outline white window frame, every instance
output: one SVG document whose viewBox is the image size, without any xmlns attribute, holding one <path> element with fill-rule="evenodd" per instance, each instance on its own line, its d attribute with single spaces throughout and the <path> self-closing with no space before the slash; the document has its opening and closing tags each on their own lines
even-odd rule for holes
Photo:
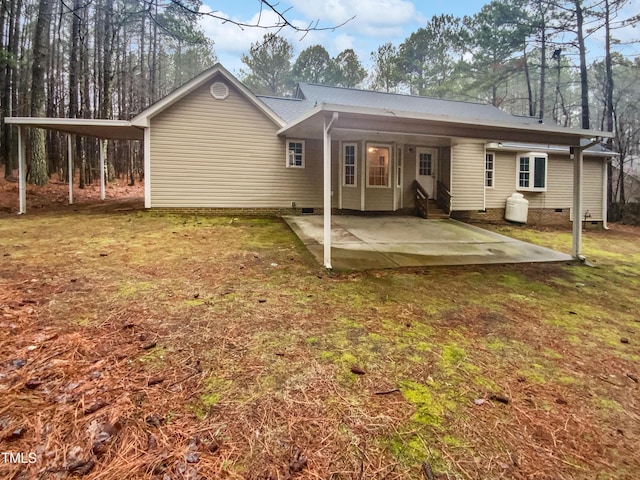
<svg viewBox="0 0 640 480">
<path fill-rule="evenodd" d="M 485 188 L 495 188 L 495 161 L 496 157 L 495 152 L 485 152 Z M 486 168 L 489 155 L 491 158 L 491 169 Z M 487 174 L 491 171 L 491 185 L 488 184 L 488 178 Z"/>
<path fill-rule="evenodd" d="M 355 142 L 346 142 L 342 144 L 342 187 L 356 188 L 358 185 L 358 144 Z M 347 147 L 354 147 L 354 157 L 353 170 L 354 184 L 346 184 L 346 168 L 347 168 L 345 151 Z"/>
<path fill-rule="evenodd" d="M 416 150 L 423 150 L 421 151 L 417 151 L 416 155 L 417 169 L 417 174 L 420 176 L 427 176 L 434 177 L 434 168 L 435 152 L 430 148 L 422 148 L 420 147 Z M 425 172 L 429 173 L 422 173 L 421 158 L 422 154 L 430 155 L 429 159 L 428 168 L 425 165 Z"/>
<path fill-rule="evenodd" d="M 393 185 L 392 181 L 393 173 L 393 144 L 367 143 L 365 149 L 364 160 L 366 164 L 366 188 L 377 189 L 390 189 Z M 369 152 L 368 151 L 369 148 L 384 148 L 388 149 L 389 155 L 389 161 L 386 185 L 370 185 L 370 168 L 367 156 Z"/>
<path fill-rule="evenodd" d="M 539 192 L 544 192 L 547 190 L 548 178 L 548 156 L 546 153 L 534 152 L 519 152 L 516 157 L 516 190 L 522 191 Z M 538 187 L 534 186 L 535 182 L 535 177 L 536 167 L 541 159 L 544 163 L 544 185 Z M 528 172 L 521 171 L 521 159 L 528 158 L 529 160 L 529 168 Z M 521 173 L 528 173 L 529 175 L 527 185 L 521 187 L 520 180 Z"/>
<path fill-rule="evenodd" d="M 305 168 L 305 151 L 306 149 L 305 144 L 305 140 L 301 139 L 292 139 L 286 138 L 285 159 L 287 169 L 288 168 Z M 291 152 L 289 147 L 291 143 L 301 144 L 301 164 L 296 166 L 295 161 L 295 152 L 294 155 L 294 162 L 292 165 L 291 158 Z"/>
</svg>

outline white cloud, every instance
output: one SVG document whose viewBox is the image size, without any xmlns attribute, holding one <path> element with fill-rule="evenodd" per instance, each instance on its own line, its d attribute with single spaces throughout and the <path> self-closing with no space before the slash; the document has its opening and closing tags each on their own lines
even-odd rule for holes
<svg viewBox="0 0 640 480">
<path fill-rule="evenodd" d="M 334 51 L 338 53 L 343 51 L 347 49 L 354 49 L 354 37 L 350 35 L 346 34 L 339 34 L 334 38 L 332 42 Z"/>
<path fill-rule="evenodd" d="M 306 33 L 287 28 L 280 30 L 278 34 L 293 43 L 295 56 L 307 47 L 317 44 L 323 45 L 333 57 L 347 48 L 353 48 L 363 62 L 367 61 L 370 52 L 386 41 L 395 41 L 405 37 L 407 25 L 414 24 L 422 18 L 412 2 L 407 0 L 290 0 L 292 8 L 287 14 L 288 21 L 303 29 L 313 25 L 317 19 L 320 30 L 312 30 Z M 244 66 L 241 62 L 241 56 L 249 51 L 251 44 L 260 41 L 265 33 L 275 30 L 265 28 L 247 27 L 241 28 L 227 19 L 249 25 L 259 25 L 263 27 L 278 25 L 281 20 L 274 12 L 265 9 L 260 13 L 232 16 L 220 10 L 213 10 L 209 5 L 202 5 L 200 12 L 211 13 L 216 17 L 206 16 L 200 17 L 200 24 L 208 38 L 214 40 L 214 49 L 220 62 L 236 75 Z M 323 30 L 323 28 L 336 26 L 355 16 L 353 20 L 335 30 Z"/>
<path fill-rule="evenodd" d="M 278 20 L 274 14 L 270 12 L 264 12 L 261 16 L 257 13 L 248 19 L 234 18 L 221 11 L 214 11 L 209 7 L 204 5 L 200 8 L 200 12 L 215 15 L 215 17 L 208 15 L 200 17 L 200 23 L 206 36 L 212 39 L 215 43 L 214 47 L 217 52 L 234 53 L 240 55 L 249 51 L 250 44 L 260 40 L 267 31 L 263 28 L 249 27 L 241 27 L 231 21 L 233 21 L 250 25 L 260 25 L 265 26 L 275 24 Z M 224 19 L 233 20 L 225 22 Z"/>
<path fill-rule="evenodd" d="M 332 26 L 339 25 L 353 17 L 346 25 L 342 26 L 340 30 L 373 37 L 385 37 L 401 35 L 407 24 L 415 22 L 419 15 L 411 1 L 405 0 L 329 0 L 323 1 L 291 0 L 292 5 L 311 19 L 319 19 L 323 22 L 321 26 Z"/>
</svg>

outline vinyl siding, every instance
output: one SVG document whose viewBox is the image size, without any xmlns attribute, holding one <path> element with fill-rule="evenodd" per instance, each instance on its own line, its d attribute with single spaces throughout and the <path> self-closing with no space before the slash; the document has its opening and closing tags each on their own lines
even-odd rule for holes
<svg viewBox="0 0 640 480">
<path fill-rule="evenodd" d="M 365 195 L 365 210 L 370 211 L 393 211 L 393 188 L 366 188 Z"/>
<path fill-rule="evenodd" d="M 413 208 L 415 205 L 415 196 L 413 183 L 416 178 L 416 147 L 413 145 L 405 145 L 403 150 L 404 160 L 403 185 L 403 202 L 404 208 Z"/>
<path fill-rule="evenodd" d="M 451 147 L 452 176 L 450 192 L 452 196 L 452 211 L 477 210 L 482 210 L 484 208 L 484 144 L 459 144 Z"/>
<path fill-rule="evenodd" d="M 229 85 L 230 95 L 224 100 L 215 100 L 208 91 L 213 79 L 155 117 L 151 121 L 151 165 L 150 178 L 152 207 L 216 207 L 223 208 L 290 207 L 293 200 L 297 207 L 320 207 L 322 203 L 322 141 L 306 140 L 305 168 L 286 168 L 285 151 L 285 139 L 276 137 L 277 126 L 241 94 Z"/>
<path fill-rule="evenodd" d="M 583 197 L 583 207 L 585 211 L 588 209 L 591 215 L 588 221 L 602 221 L 604 216 L 603 207 L 603 175 L 602 160 L 596 159 L 585 159 L 584 164 Z"/>
<path fill-rule="evenodd" d="M 442 147 L 439 152 L 440 160 L 440 164 L 439 179 L 449 190 L 451 185 L 451 147 Z"/>
<path fill-rule="evenodd" d="M 548 155 L 547 190 L 544 192 L 521 192 L 529 202 L 529 208 L 555 209 L 562 208 L 571 208 L 573 201 L 573 163 L 567 156 L 555 155 Z M 494 188 L 486 188 L 486 208 L 505 208 L 507 197 L 516 192 L 517 158 L 516 152 L 495 152 L 495 177 Z M 591 220 L 602 221 L 602 160 L 595 158 L 585 158 L 584 163 L 583 200 L 583 209 L 589 209 L 592 216 Z"/>
</svg>

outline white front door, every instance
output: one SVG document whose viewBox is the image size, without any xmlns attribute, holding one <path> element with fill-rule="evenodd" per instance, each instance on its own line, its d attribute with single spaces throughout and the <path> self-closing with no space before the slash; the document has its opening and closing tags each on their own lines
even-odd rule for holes
<svg viewBox="0 0 640 480">
<path fill-rule="evenodd" d="M 416 148 L 416 179 L 420 184 L 428 193 L 430 198 L 435 198 L 435 186 L 437 157 L 437 150 L 433 148 Z"/>
</svg>

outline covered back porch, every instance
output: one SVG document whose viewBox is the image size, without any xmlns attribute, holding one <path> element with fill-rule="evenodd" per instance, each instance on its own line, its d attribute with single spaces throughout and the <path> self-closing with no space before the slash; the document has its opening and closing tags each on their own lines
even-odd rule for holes
<svg viewBox="0 0 640 480">
<path fill-rule="evenodd" d="M 573 217 L 582 219 L 583 151 L 600 141 L 601 136 L 611 135 L 597 131 L 564 128 L 536 123 L 509 123 L 494 121 L 455 118 L 444 114 L 426 114 L 374 108 L 321 103 L 304 116 L 280 129 L 278 134 L 286 138 L 322 140 L 323 176 L 323 201 L 322 238 L 323 266 L 332 269 L 333 244 L 332 225 L 332 206 L 340 209 L 383 212 L 411 208 L 411 199 L 421 192 L 423 197 L 434 198 L 447 214 L 457 195 L 467 195 L 463 172 L 454 180 L 452 165 L 461 159 L 452 157 L 452 148 L 456 145 L 473 145 L 479 147 L 466 150 L 484 153 L 484 144 L 491 142 L 513 141 L 549 145 L 554 144 L 571 146 L 573 162 Z M 573 222 L 572 256 L 581 260 L 582 238 L 581 222 Z M 485 163 L 484 154 L 467 160 Z M 484 188 L 482 175 L 473 188 Z M 338 165 L 338 172 L 332 171 L 332 165 Z M 337 163 L 335 143 L 339 145 Z M 452 191 L 452 183 L 460 187 Z"/>
</svg>

